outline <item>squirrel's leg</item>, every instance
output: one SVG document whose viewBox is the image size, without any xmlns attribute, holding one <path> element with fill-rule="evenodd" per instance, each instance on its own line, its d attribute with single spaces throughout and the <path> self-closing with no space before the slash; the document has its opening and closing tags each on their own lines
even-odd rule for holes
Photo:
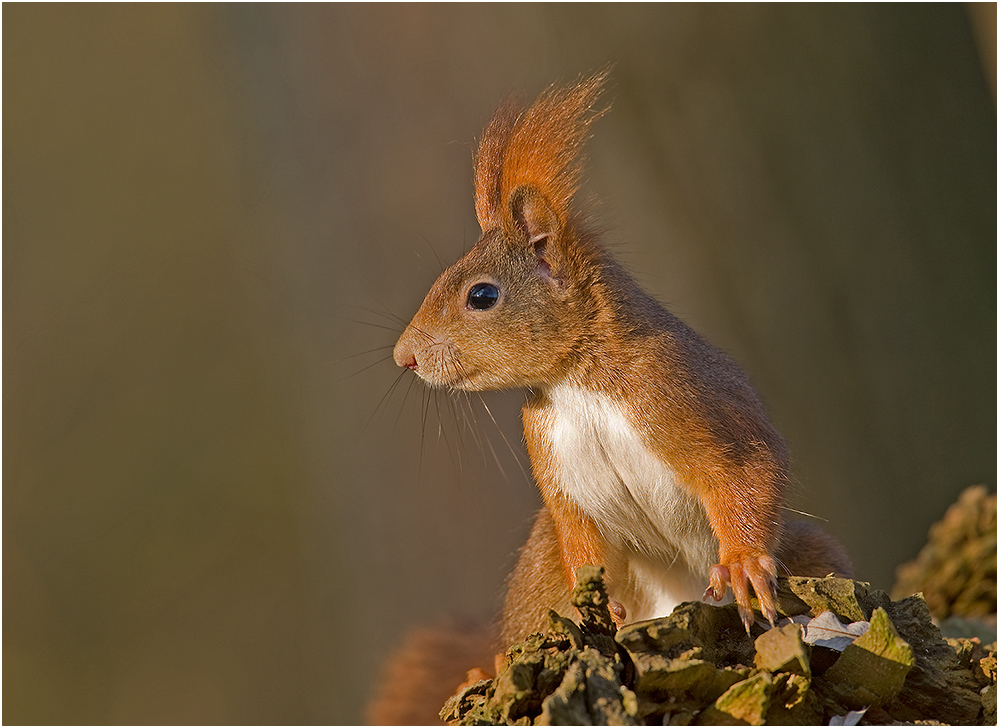
<svg viewBox="0 0 999 728">
<path fill-rule="evenodd" d="M 719 563 L 711 567 L 709 575 L 709 584 L 704 596 L 720 600 L 730 585 L 742 620 L 748 632 L 754 618 L 749 591 L 750 584 L 755 593 L 764 617 L 773 625 L 776 620 L 776 563 L 773 555 L 780 537 L 781 525 L 780 505 L 781 501 L 781 489 L 775 486 L 773 481 L 758 470 L 746 468 L 737 487 L 717 487 L 709 489 L 704 500 L 712 527 L 719 542 Z"/>
<path fill-rule="evenodd" d="M 593 520 L 584 514 L 577 504 L 559 492 L 550 497 L 545 497 L 546 505 L 556 526 L 559 539 L 559 547 L 565 580 L 570 590 L 576 585 L 576 570 L 583 565 L 603 566 L 610 600 L 610 609 L 613 620 L 620 626 L 627 620 L 627 612 L 623 604 L 614 598 L 616 587 L 621 587 L 625 572 L 625 565 L 621 556 L 609 547 Z"/>
<path fill-rule="evenodd" d="M 508 578 L 501 623 L 501 629 L 499 649 L 502 653 L 511 645 L 524 639 L 533 632 L 546 631 L 548 623 L 548 610 L 552 609 L 561 614 L 569 614 L 571 609 L 570 594 L 566 588 L 557 535 L 554 524 L 547 508 L 540 508 L 528 539 L 520 551 L 516 566 Z"/>
<path fill-rule="evenodd" d="M 613 575 L 623 567 L 610 557 L 594 524 L 573 504 L 560 497 L 551 499 L 555 512 L 546 506 L 539 511 L 530 535 L 519 556 L 518 561 L 509 579 L 502 617 L 500 647 L 503 651 L 512 644 L 521 641 L 533 632 L 547 630 L 549 608 L 563 615 L 572 615 L 571 592 L 575 584 L 575 569 L 584 564 L 603 565 L 607 569 L 608 589 L 613 595 Z M 612 598 L 610 607 L 615 620 L 621 625 L 626 617 L 625 608 Z"/>
</svg>

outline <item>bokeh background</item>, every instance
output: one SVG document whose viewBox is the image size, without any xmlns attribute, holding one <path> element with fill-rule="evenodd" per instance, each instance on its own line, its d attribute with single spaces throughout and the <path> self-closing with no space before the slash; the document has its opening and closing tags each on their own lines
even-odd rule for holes
<svg viewBox="0 0 999 728">
<path fill-rule="evenodd" d="M 916 553 L 930 525 L 966 485 L 996 480 L 996 5 L 695 6 L 527 5 L 5 5 L 3 9 L 3 720 L 7 723 L 336 723 L 357 721 L 384 654 L 407 626 L 490 614 L 537 502 L 522 453 L 517 392 L 463 400 L 431 395 L 396 370 L 389 348 L 440 270 L 476 240 L 469 167 L 475 142 L 496 103 L 512 91 L 530 99 L 550 84 L 614 63 L 610 113 L 594 126 L 585 190 L 603 201 L 595 208 L 621 258 L 662 301 L 746 366 L 791 445 L 798 485 L 792 505 L 821 517 L 849 545 L 861 578 L 890 589 L 894 567 Z"/>
</svg>

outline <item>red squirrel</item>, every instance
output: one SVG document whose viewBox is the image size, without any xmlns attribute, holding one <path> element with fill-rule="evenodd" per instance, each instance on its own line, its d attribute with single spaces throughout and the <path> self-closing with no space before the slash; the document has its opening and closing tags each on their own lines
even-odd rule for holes
<svg viewBox="0 0 999 728">
<path fill-rule="evenodd" d="M 575 198 L 581 174 L 581 152 L 592 123 L 605 112 L 595 108 L 607 75 L 603 71 L 571 86 L 550 88 L 526 110 L 511 101 L 497 109 L 478 146 L 474 165 L 475 211 L 483 233 L 473 248 L 439 277 L 394 348 L 394 360 L 434 387 L 474 391 L 514 388 L 527 390 L 522 422 L 532 469 L 544 503 L 510 580 L 501 622 L 500 649 L 546 626 L 549 607 L 566 614 L 577 567 L 586 564 L 603 565 L 616 621 L 623 623 L 668 615 L 679 602 L 708 598 L 721 601 L 730 586 L 747 631 L 754 620 L 749 591 L 755 592 L 763 616 L 773 624 L 776 574 L 850 576 L 851 562 L 837 542 L 813 526 L 784 521 L 785 492 L 789 481 L 787 448 L 742 369 L 642 290 L 601 244 Z"/>
</svg>

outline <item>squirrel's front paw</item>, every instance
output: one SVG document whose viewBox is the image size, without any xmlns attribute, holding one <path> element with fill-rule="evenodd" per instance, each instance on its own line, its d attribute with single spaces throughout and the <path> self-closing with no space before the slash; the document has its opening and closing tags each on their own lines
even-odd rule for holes
<svg viewBox="0 0 999 728">
<path fill-rule="evenodd" d="M 704 595 L 705 599 L 710 598 L 720 602 L 730 585 L 742 621 L 748 633 L 754 620 L 748 587 L 751 583 L 757 597 L 762 614 L 773 627 L 776 620 L 775 590 L 776 582 L 776 568 L 773 559 L 766 555 L 735 558 L 728 562 L 712 566 L 709 575 L 709 585 Z"/>
</svg>

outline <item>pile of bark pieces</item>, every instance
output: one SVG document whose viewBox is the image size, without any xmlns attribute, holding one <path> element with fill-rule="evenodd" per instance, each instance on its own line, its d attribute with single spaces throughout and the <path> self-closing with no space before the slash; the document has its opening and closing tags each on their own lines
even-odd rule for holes
<svg viewBox="0 0 999 728">
<path fill-rule="evenodd" d="M 996 496 L 979 486 L 968 488 L 930 532 L 928 543 L 913 562 L 900 567 L 892 598 L 866 584 L 843 579 L 790 578 L 778 580 L 779 620 L 775 629 L 760 619 L 747 635 L 734 605 L 682 604 L 670 617 L 634 624 L 617 631 L 610 616 L 600 568 L 582 569 L 574 598 L 580 621 L 550 613 L 550 630 L 509 649 L 497 678 L 470 684 L 448 701 L 440 717 L 454 724 L 638 724 L 951 724 L 996 724 Z"/>
<path fill-rule="evenodd" d="M 761 619 L 747 635 L 734 605 L 718 607 L 702 603 L 684 603 L 670 617 L 637 623 L 616 631 L 608 609 L 601 568 L 583 567 L 572 601 L 582 617 L 578 622 L 550 612 L 550 630 L 509 649 L 498 677 L 468 685 L 446 703 L 440 717 L 453 724 L 579 725 L 876 724 L 927 722 L 963 725 L 996 723 L 996 644 L 983 648 L 979 639 L 945 639 L 934 624 L 924 599 L 917 595 L 895 601 L 862 583 L 836 578 L 794 578 L 778 580 L 779 620 L 775 629 Z"/>
<path fill-rule="evenodd" d="M 448 701 L 440 717 L 456 725 L 655 725 L 874 724 L 925 721 L 957 725 L 996 724 L 996 645 L 984 649 L 977 639 L 943 639 L 920 595 L 893 601 L 884 593 L 847 579 L 781 578 L 778 589 L 780 619 L 776 628 L 758 622 L 747 635 L 734 605 L 717 607 L 701 603 L 683 603 L 670 617 L 632 624 L 616 632 L 608 610 L 601 569 L 581 568 L 573 602 L 582 616 L 578 623 L 551 612 L 551 629 L 509 649 L 498 677 L 469 685 Z"/>
</svg>

